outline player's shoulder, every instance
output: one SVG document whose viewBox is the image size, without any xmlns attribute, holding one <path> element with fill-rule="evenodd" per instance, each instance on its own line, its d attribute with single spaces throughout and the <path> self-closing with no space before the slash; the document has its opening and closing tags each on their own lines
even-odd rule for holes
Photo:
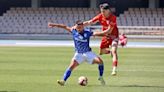
<svg viewBox="0 0 164 92">
<path fill-rule="evenodd" d="M 84 31 L 84 33 L 91 34 L 94 32 L 90 29 L 92 28 L 85 28 Z"/>
<path fill-rule="evenodd" d="M 72 27 L 71 28 L 71 33 L 73 34 L 77 32 L 74 26 Z"/>
<path fill-rule="evenodd" d="M 87 32 L 91 32 L 91 28 L 85 28 L 84 31 Z"/>
<path fill-rule="evenodd" d="M 116 15 L 112 14 L 111 15 L 112 18 L 116 18 Z"/>
<path fill-rule="evenodd" d="M 104 16 L 100 13 L 98 14 L 99 18 L 102 18 Z"/>
<path fill-rule="evenodd" d="M 102 16 L 102 14 L 100 13 L 96 16 Z"/>
<path fill-rule="evenodd" d="M 71 28 L 72 31 L 75 31 L 76 29 L 75 25 L 74 27 L 73 25 Z"/>
<path fill-rule="evenodd" d="M 95 17 L 99 18 L 103 16 L 102 15 L 100 12 L 99 14 L 95 16 Z"/>
<path fill-rule="evenodd" d="M 85 38 L 87 33 L 88 36 L 92 36 L 93 32 L 91 29 L 92 28 L 85 28 L 84 30 L 84 34 Z"/>
</svg>

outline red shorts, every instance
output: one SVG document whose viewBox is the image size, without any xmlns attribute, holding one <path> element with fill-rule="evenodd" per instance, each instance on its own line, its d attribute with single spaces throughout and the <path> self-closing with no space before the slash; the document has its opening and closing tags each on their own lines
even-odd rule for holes
<svg viewBox="0 0 164 92">
<path fill-rule="evenodd" d="M 112 39 L 102 38 L 102 40 L 100 46 L 101 49 L 108 48 L 110 47 L 108 46 L 111 46 L 113 42 L 114 42 L 118 43 L 118 39 L 116 38 L 117 39 Z"/>
</svg>

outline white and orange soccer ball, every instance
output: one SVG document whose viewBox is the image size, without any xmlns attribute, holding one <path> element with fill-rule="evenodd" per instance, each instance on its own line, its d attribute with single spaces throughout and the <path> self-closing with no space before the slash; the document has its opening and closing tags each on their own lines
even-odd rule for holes
<svg viewBox="0 0 164 92">
<path fill-rule="evenodd" d="M 80 76 L 78 79 L 78 84 L 82 86 L 86 86 L 88 83 L 88 81 L 87 77 L 83 76 Z"/>
</svg>

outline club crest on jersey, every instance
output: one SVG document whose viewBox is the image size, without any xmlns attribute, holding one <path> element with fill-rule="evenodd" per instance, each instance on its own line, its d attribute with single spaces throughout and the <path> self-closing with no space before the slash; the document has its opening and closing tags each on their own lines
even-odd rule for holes
<svg viewBox="0 0 164 92">
<path fill-rule="evenodd" d="M 79 39 L 83 39 L 83 36 L 79 35 Z"/>
<path fill-rule="evenodd" d="M 87 34 L 84 34 L 85 39 L 87 36 Z"/>
</svg>

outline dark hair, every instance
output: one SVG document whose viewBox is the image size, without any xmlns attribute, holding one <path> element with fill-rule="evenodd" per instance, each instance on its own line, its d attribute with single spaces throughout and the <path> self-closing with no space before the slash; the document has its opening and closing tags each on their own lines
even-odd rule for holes
<svg viewBox="0 0 164 92">
<path fill-rule="evenodd" d="M 102 3 L 104 4 L 100 4 L 99 7 L 102 9 L 106 9 L 104 10 L 110 9 L 109 4 L 107 3 Z"/>
<path fill-rule="evenodd" d="M 76 23 L 78 25 L 82 25 L 84 23 L 80 20 L 77 20 Z"/>
</svg>

